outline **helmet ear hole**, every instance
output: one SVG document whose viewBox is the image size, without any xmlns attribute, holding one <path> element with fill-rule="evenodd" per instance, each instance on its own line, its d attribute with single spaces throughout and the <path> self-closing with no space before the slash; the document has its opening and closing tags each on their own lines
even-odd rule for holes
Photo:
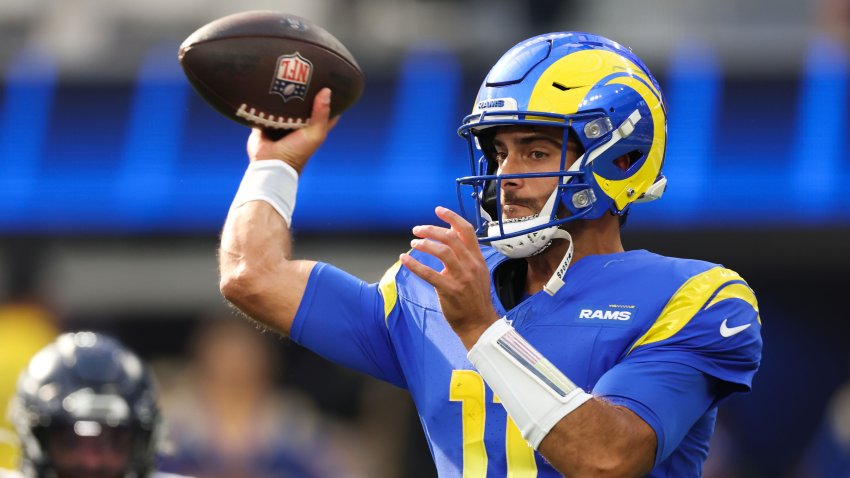
<svg viewBox="0 0 850 478">
<path fill-rule="evenodd" d="M 627 172 L 631 170 L 633 166 L 642 160 L 645 156 L 643 152 L 637 150 L 633 150 L 628 153 L 614 159 L 614 164 L 621 170 Z"/>
</svg>

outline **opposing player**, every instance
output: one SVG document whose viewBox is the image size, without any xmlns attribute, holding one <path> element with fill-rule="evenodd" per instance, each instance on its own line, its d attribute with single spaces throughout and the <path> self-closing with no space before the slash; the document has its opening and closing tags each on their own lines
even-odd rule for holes
<svg viewBox="0 0 850 478">
<path fill-rule="evenodd" d="M 623 251 L 619 229 L 632 204 L 659 198 L 667 185 L 661 172 L 666 142 L 666 111 L 660 88 L 648 69 L 631 51 L 608 39 L 585 33 L 554 33 L 531 38 L 510 49 L 492 68 L 459 132 L 470 144 L 472 176 L 458 180 L 462 215 L 440 206 L 435 213 L 447 226 L 415 226 L 412 246 L 377 284 L 369 285 L 328 264 L 291 260 L 289 223 L 293 210 L 298 174 L 334 124 L 328 118 L 329 91 L 317 96 L 310 126 L 274 143 L 255 130 L 247 143 L 251 161 L 224 226 L 220 255 L 222 293 L 245 313 L 330 359 L 410 390 L 416 405 L 440 476 L 615 476 L 698 477 L 707 454 L 718 405 L 734 393 L 749 390 L 761 356 L 760 318 L 754 293 L 738 274 L 717 264 L 666 257 L 643 251 Z"/>
<path fill-rule="evenodd" d="M 22 460 L 19 471 L 0 470 L 1 478 L 181 478 L 176 475 L 153 472 L 159 434 L 160 415 L 149 371 L 137 356 L 111 337 L 93 332 L 65 333 L 35 355 L 19 378 L 17 392 L 9 412 L 21 442 Z"/>
</svg>

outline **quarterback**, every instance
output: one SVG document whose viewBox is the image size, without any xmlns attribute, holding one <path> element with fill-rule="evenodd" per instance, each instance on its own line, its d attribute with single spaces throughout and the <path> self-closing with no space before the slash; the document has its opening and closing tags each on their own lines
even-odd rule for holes
<svg viewBox="0 0 850 478">
<path fill-rule="evenodd" d="M 660 87 L 646 66 L 628 49 L 606 38 L 582 32 L 544 34 L 522 42 L 504 54 L 484 79 L 470 115 L 463 120 L 458 133 L 469 145 L 471 175 L 457 180 L 459 208 L 436 207 L 440 224 L 413 227 L 414 241 L 378 284 L 367 284 L 329 264 L 291 259 L 290 225 L 299 173 L 336 122 L 329 118 L 330 90 L 316 96 L 310 125 L 274 142 L 255 129 L 248 140 L 249 165 L 225 222 L 220 249 L 221 290 L 225 297 L 248 315 L 331 360 L 411 391 L 440 477 L 624 476 L 698 477 L 707 454 L 718 406 L 733 393 L 748 391 L 761 360 L 761 321 L 754 292 L 738 274 L 717 264 L 660 256 L 644 250 L 624 251 L 619 231 L 633 204 L 660 198 L 665 189 L 666 109 Z"/>
</svg>

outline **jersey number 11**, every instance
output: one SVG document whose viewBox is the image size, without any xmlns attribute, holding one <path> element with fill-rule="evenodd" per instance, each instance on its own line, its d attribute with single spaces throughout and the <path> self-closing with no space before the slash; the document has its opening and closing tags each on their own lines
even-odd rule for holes
<svg viewBox="0 0 850 478">
<path fill-rule="evenodd" d="M 481 376 L 473 370 L 454 370 L 452 374 L 449 397 L 451 401 L 461 402 L 462 410 L 463 470 L 463 478 L 485 478 L 487 474 L 488 459 L 484 441 L 486 413 L 485 385 Z M 505 443 L 505 450 L 507 465 L 507 478 L 529 478 L 537 476 L 537 468 L 533 450 L 523 438 L 517 426 L 511 418 L 507 416 Z M 494 395 L 493 402 L 500 403 L 498 397 Z"/>
</svg>

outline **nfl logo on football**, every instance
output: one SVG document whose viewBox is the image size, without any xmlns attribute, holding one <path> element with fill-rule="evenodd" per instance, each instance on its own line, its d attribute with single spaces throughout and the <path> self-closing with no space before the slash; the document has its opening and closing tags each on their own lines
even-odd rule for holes
<svg viewBox="0 0 850 478">
<path fill-rule="evenodd" d="M 287 103 L 290 99 L 297 98 L 304 100 L 307 92 L 312 74 L 313 64 L 297 52 L 295 54 L 283 55 L 278 58 L 276 70 L 270 90 L 270 94 L 279 94 Z"/>
</svg>

